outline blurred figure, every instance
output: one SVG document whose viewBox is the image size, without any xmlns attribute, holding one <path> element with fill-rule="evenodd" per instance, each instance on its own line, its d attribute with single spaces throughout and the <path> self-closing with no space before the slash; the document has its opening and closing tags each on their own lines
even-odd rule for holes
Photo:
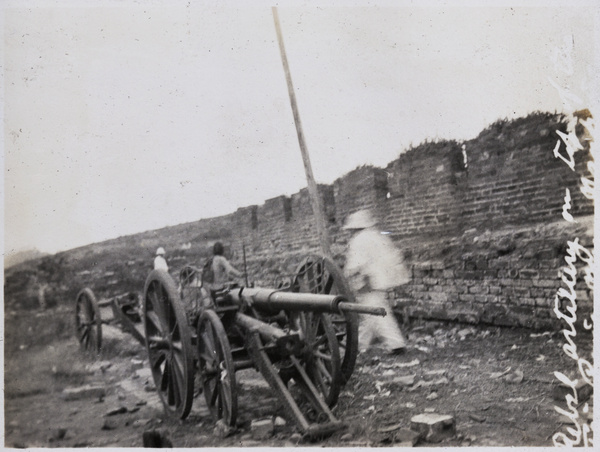
<svg viewBox="0 0 600 452">
<path fill-rule="evenodd" d="M 346 276 L 352 289 L 356 293 L 357 301 L 366 305 L 385 308 L 387 315 L 383 317 L 365 315 L 361 316 L 361 322 L 359 330 L 359 345 L 362 352 L 368 349 L 376 340 L 380 340 L 387 350 L 395 354 L 402 353 L 406 347 L 406 341 L 401 331 L 386 295 L 388 289 L 408 283 L 410 279 L 409 273 L 404 263 L 401 255 L 390 238 L 382 234 L 375 228 L 376 222 L 369 210 L 361 210 L 349 216 L 344 228 L 353 232 L 348 248 L 346 264 L 344 270 Z"/>
<path fill-rule="evenodd" d="M 168 265 L 165 258 L 164 259 L 165 252 L 164 248 L 160 247 L 159 247 L 156 252 L 156 256 L 154 260 L 154 269 L 158 269 L 167 271 L 168 273 Z"/>
<path fill-rule="evenodd" d="M 224 256 L 224 245 L 220 242 L 216 242 L 213 247 L 213 256 L 209 262 L 205 266 L 202 277 L 203 285 L 205 284 L 210 290 L 213 293 L 223 289 L 227 283 L 231 281 L 232 277 L 241 277 L 242 273 L 232 266 L 228 260 Z"/>
</svg>

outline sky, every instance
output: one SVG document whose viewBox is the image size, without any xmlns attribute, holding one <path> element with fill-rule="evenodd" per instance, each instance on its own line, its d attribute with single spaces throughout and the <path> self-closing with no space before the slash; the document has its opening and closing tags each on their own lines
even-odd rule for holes
<svg viewBox="0 0 600 452">
<path fill-rule="evenodd" d="M 283 194 L 290 195 L 307 186 L 275 30 L 270 2 L 201 1 L 6 1 L 3 8 L 3 97 L 4 253 L 36 248 L 52 253 L 112 238 L 229 213 Z M 334 2 L 279 2 L 279 17 L 313 173 L 318 183 L 330 183 L 362 164 L 384 166 L 410 147 L 428 139 L 471 139 L 496 119 L 521 117 L 535 110 L 567 112 L 590 107 L 597 98 L 598 10 L 593 1 L 507 2 L 403 2 L 352 2 L 350 8 Z"/>
</svg>

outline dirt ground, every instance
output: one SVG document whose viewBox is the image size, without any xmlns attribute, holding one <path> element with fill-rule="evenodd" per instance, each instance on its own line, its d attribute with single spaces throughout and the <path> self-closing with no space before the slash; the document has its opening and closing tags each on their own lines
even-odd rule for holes
<svg viewBox="0 0 600 452">
<path fill-rule="evenodd" d="M 552 446 L 552 434 L 566 429 L 565 421 L 553 408 L 565 402 L 552 399 L 557 383 L 554 370 L 575 376 L 575 364 L 561 350 L 565 340 L 560 332 L 537 332 L 529 330 L 432 322 L 414 322 L 405 328 L 412 348 L 402 356 L 391 356 L 374 349 L 360 355 L 354 374 L 342 392 L 334 413 L 348 428 L 316 442 L 305 442 L 291 422 L 277 428 L 272 439 L 255 441 L 250 432 L 251 420 L 283 415 L 268 386 L 257 372 L 250 370 L 237 373 L 240 388 L 238 429 L 224 440 L 214 433 L 215 424 L 208 412 L 202 395 L 196 398 L 191 415 L 183 422 L 165 418 L 148 370 L 145 349 L 129 336 L 110 326 L 103 328 L 105 349 L 100 360 L 91 360 L 83 355 L 74 337 L 67 337 L 68 321 L 54 340 L 38 332 L 50 327 L 48 323 L 73 315 L 66 310 L 48 316 L 12 312 L 5 320 L 5 446 L 13 447 L 142 447 L 142 432 L 156 427 L 167 434 L 175 447 L 239 446 L 248 447 L 270 446 L 391 447 L 402 441 L 398 434 L 401 428 L 409 428 L 411 417 L 426 412 L 454 415 L 456 423 L 456 435 L 439 443 L 418 442 L 415 446 Z M 107 396 L 68 401 L 61 398 L 64 388 L 88 385 L 103 385 Z M 579 353 L 591 355 L 591 339 L 578 336 Z"/>
</svg>

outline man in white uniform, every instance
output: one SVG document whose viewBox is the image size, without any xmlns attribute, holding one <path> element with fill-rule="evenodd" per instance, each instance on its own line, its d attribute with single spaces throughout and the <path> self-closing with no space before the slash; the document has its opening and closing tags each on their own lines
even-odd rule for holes
<svg viewBox="0 0 600 452">
<path fill-rule="evenodd" d="M 349 216 L 344 229 L 350 230 L 354 232 L 349 244 L 344 272 L 352 289 L 355 293 L 359 302 L 369 306 L 385 308 L 387 314 L 385 317 L 362 315 L 359 331 L 359 345 L 362 351 L 368 349 L 376 340 L 380 340 L 386 349 L 395 354 L 403 352 L 406 347 L 406 341 L 401 331 L 387 298 L 387 290 L 394 287 L 408 283 L 411 278 L 400 253 L 390 238 L 382 234 L 375 228 L 376 222 L 369 210 L 361 210 Z"/>
<path fill-rule="evenodd" d="M 168 265 L 165 258 L 164 259 L 165 252 L 164 248 L 160 247 L 159 247 L 156 252 L 156 256 L 154 260 L 154 269 L 159 269 L 163 270 L 168 271 Z"/>
</svg>

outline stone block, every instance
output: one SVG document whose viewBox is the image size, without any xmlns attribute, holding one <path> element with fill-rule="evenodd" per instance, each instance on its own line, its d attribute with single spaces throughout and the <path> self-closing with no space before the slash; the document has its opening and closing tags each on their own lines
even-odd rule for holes
<svg viewBox="0 0 600 452">
<path fill-rule="evenodd" d="M 453 416 L 449 415 L 444 415 L 433 413 L 427 413 L 418 415 L 411 418 L 411 430 L 417 431 L 426 442 L 439 442 L 445 439 L 454 437 L 456 431 L 455 420 Z"/>
<path fill-rule="evenodd" d="M 272 419 L 264 419 L 262 420 L 253 420 L 251 423 L 251 432 L 253 440 L 264 440 L 269 438 L 273 435 L 274 429 L 274 424 Z"/>
<path fill-rule="evenodd" d="M 106 397 L 106 389 L 102 386 L 85 385 L 77 388 L 65 388 L 61 394 L 61 398 L 66 401 L 79 400 L 83 399 L 90 398 L 100 399 Z"/>
<path fill-rule="evenodd" d="M 144 367 L 144 361 L 136 358 L 135 358 L 131 360 L 131 370 L 134 372 Z"/>
</svg>

